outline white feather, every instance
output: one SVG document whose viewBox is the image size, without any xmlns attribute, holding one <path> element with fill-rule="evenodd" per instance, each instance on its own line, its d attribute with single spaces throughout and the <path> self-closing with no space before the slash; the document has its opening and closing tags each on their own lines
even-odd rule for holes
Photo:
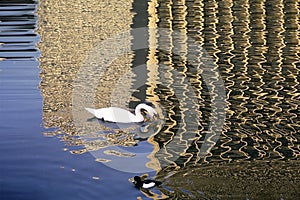
<svg viewBox="0 0 300 200">
<path fill-rule="evenodd" d="M 156 186 L 155 185 L 155 183 L 153 182 L 149 183 L 145 184 L 147 183 L 143 183 L 143 186 L 142 187 L 146 189 L 149 188 Z"/>
</svg>

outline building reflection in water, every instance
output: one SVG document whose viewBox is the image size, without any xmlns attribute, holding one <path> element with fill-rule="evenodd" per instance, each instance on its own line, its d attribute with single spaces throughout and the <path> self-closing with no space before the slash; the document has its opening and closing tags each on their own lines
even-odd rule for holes
<svg viewBox="0 0 300 200">
<path fill-rule="evenodd" d="M 138 49 L 130 50 L 139 40 L 131 29 L 131 40 L 125 44 L 127 54 L 114 59 L 105 72 L 89 71 L 104 61 L 99 58 L 84 73 L 89 78 L 85 85 L 96 83 L 83 93 L 75 93 L 73 88 L 80 88 L 80 82 L 76 78 L 86 62 L 86 52 L 91 52 L 102 41 L 130 29 L 134 15 L 130 10 L 133 3 L 124 1 L 122 7 L 116 6 L 115 11 L 118 15 L 112 15 L 105 2 L 91 7 L 82 6 L 81 10 L 74 7 L 73 12 L 58 14 L 58 10 L 64 11 L 72 9 L 65 4 L 41 3 L 40 15 L 41 21 L 39 32 L 43 40 L 39 46 L 43 55 L 41 59 L 42 76 L 41 89 L 44 100 L 44 122 L 46 127 L 58 127 L 66 143 L 71 145 L 83 145 L 84 149 L 71 151 L 73 153 L 101 150 L 106 157 L 98 157 L 97 161 L 110 163 L 110 157 L 121 157 L 127 159 L 135 159 L 137 152 L 131 154 L 114 149 L 108 150 L 107 147 L 116 147 L 141 145 L 132 134 L 136 129 L 126 128 L 116 134 L 94 134 L 100 130 L 112 131 L 109 128 L 86 120 L 90 116 L 82 110 L 87 104 L 97 107 L 120 106 L 133 108 L 137 103 L 145 100 L 153 103 L 158 109 L 163 122 L 148 136 L 146 147 L 150 144 L 152 150 L 143 156 L 146 167 L 157 171 L 160 178 L 168 177 L 166 183 L 172 186 L 181 196 L 180 187 L 184 184 L 197 198 L 204 191 L 213 198 L 217 195 L 228 194 L 224 185 L 228 184 L 228 190 L 245 198 L 271 194 L 277 196 L 288 192 L 281 186 L 286 185 L 290 190 L 288 195 L 294 195 L 296 186 L 291 186 L 292 182 L 297 179 L 299 172 L 296 166 L 299 159 L 299 119 L 298 115 L 299 95 L 299 9 L 297 1 L 252 2 L 246 1 L 165 1 L 153 0 L 148 3 L 148 22 L 147 29 L 142 29 L 146 37 L 144 56 L 137 58 L 136 53 Z M 91 13 L 101 10 L 100 16 Z M 258 194 L 260 186 L 265 191 Z M 103 48 L 102 55 L 109 55 Z M 74 95 L 81 101 L 74 102 Z M 80 113 L 74 116 L 74 109 Z M 268 184 L 260 183 L 269 179 Z M 165 195 L 173 195 L 164 190 Z M 174 169 L 176 174 L 169 175 Z M 224 192 L 215 188 L 222 187 Z M 78 18 L 78 12 L 82 17 Z"/>
</svg>

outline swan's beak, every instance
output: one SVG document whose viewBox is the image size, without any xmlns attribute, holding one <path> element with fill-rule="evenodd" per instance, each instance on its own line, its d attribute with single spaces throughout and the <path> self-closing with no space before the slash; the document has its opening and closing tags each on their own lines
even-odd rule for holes
<svg viewBox="0 0 300 200">
<path fill-rule="evenodd" d="M 150 113 L 146 115 L 145 118 L 144 122 L 146 122 L 150 121 L 154 119 L 158 119 L 158 115 L 154 113 Z"/>
</svg>

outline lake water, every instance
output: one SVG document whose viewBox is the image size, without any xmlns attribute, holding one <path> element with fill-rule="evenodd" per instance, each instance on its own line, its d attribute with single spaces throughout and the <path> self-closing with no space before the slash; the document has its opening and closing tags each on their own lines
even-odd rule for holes
<svg viewBox="0 0 300 200">
<path fill-rule="evenodd" d="M 193 1 L 150 1 L 146 2 L 122 0 L 114 3 L 110 1 L 44 1 L 38 4 L 35 0 L 5 1 L 0 2 L 0 199 L 6 200 L 59 199 L 69 200 L 112 199 L 296 199 L 300 195 L 299 158 L 300 154 L 299 115 L 299 51 L 299 1 L 292 1 Z M 132 126 L 121 124 L 110 124 L 92 119 L 84 107 L 104 107 L 115 106 L 133 110 L 141 102 L 145 102 L 156 108 L 159 117 L 143 123 Z M 144 174 L 163 181 L 163 187 L 145 191 L 137 190 L 127 179 Z"/>
</svg>

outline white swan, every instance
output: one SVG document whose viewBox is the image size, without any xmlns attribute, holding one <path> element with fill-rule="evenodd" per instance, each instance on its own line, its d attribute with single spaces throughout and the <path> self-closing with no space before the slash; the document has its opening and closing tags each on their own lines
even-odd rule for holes
<svg viewBox="0 0 300 200">
<path fill-rule="evenodd" d="M 96 118 L 101 119 L 105 121 L 111 122 L 122 123 L 131 123 L 140 122 L 144 121 L 144 117 L 141 113 L 142 109 L 146 110 L 151 117 L 152 117 L 158 113 L 152 107 L 147 105 L 143 103 L 140 104 L 135 107 L 135 114 L 131 113 L 131 112 L 121 108 L 116 107 L 100 108 L 102 109 L 85 108 L 85 109 L 96 117 Z"/>
</svg>

